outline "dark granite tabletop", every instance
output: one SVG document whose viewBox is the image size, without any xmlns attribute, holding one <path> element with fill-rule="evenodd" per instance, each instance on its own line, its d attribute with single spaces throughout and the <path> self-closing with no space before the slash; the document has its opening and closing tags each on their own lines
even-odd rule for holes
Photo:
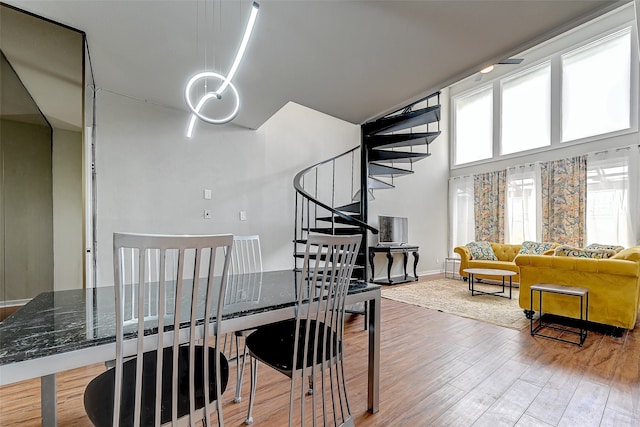
<svg viewBox="0 0 640 427">
<path fill-rule="evenodd" d="M 0 366 L 55 355 L 108 343 L 115 342 L 115 305 L 114 286 L 50 292 L 40 294 L 0 324 Z M 255 275 L 243 275 L 230 278 L 223 317 L 227 319 L 294 306 L 297 297 L 296 288 L 300 275 L 290 270 L 280 271 L 259 273 Z M 368 284 L 350 287 L 349 294 L 369 291 L 380 286 Z M 231 297 L 229 289 L 234 290 Z"/>
</svg>

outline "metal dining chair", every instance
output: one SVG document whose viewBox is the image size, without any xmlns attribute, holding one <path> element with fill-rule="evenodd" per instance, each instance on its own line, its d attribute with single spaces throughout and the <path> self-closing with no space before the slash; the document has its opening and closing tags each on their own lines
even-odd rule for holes
<svg viewBox="0 0 640 427">
<path fill-rule="evenodd" d="M 84 400 L 85 410 L 92 423 L 97 426 L 110 426 L 212 425 L 211 412 L 217 411 L 218 425 L 223 425 L 221 396 L 227 385 L 229 372 L 227 359 L 220 351 L 219 330 L 222 326 L 221 315 L 226 287 L 233 235 L 199 236 L 179 236 L 114 233 L 115 312 L 116 352 L 115 366 L 92 380 L 85 389 Z M 215 324 L 207 320 L 216 319 Z"/>
<path fill-rule="evenodd" d="M 260 239 L 259 235 L 248 235 L 244 236 L 234 236 L 234 242 L 232 251 L 230 268 L 231 278 L 230 286 L 227 290 L 226 300 L 228 304 L 252 301 L 259 299 L 259 292 L 256 296 L 256 290 L 260 290 L 260 286 L 256 286 L 257 274 L 263 272 Z M 236 393 L 234 399 L 235 404 L 241 402 L 241 388 L 244 375 L 245 360 L 247 352 L 246 341 L 240 354 L 240 338 L 246 338 L 254 329 L 235 331 L 233 340 L 229 334 L 225 335 L 225 340 L 223 348 L 227 349 L 227 340 L 229 344 L 227 355 L 229 359 L 233 358 L 233 347 L 235 343 L 236 372 Z"/>
<path fill-rule="evenodd" d="M 251 393 L 246 424 L 253 423 L 252 413 L 256 391 L 258 361 L 277 370 L 290 378 L 289 426 L 298 425 L 304 426 L 308 421 L 311 425 L 354 426 L 347 395 L 344 365 L 344 332 L 345 302 L 351 277 L 362 236 L 322 236 L 312 235 L 308 238 L 299 287 L 296 318 L 257 328 L 246 340 L 251 363 Z M 305 383 L 308 378 L 310 386 L 308 390 Z"/>
</svg>

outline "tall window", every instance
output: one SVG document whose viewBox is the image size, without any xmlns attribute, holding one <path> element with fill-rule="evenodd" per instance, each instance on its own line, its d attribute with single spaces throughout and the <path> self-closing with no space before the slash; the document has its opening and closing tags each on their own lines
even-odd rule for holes
<svg viewBox="0 0 640 427">
<path fill-rule="evenodd" d="M 449 199 L 450 225 L 450 241 L 449 243 L 450 253 L 453 253 L 453 247 L 464 245 L 475 240 L 474 198 L 474 181 L 472 176 L 451 178 L 449 181 Z"/>
<path fill-rule="evenodd" d="M 626 247 L 636 245 L 637 235 L 636 223 L 638 214 L 637 209 L 638 183 L 633 181 L 633 175 L 638 173 L 634 167 L 638 160 L 637 148 L 623 156 L 596 155 L 594 159 L 589 158 L 587 169 L 587 243 L 615 243 Z"/>
<path fill-rule="evenodd" d="M 478 160 L 491 158 L 493 154 L 493 88 L 489 86 L 478 91 L 455 98 L 453 102 L 455 111 L 455 133 L 456 137 L 455 152 L 455 164 L 462 164 Z"/>
<path fill-rule="evenodd" d="M 508 154 L 550 145 L 550 133 L 551 103 L 550 99 L 551 69 L 550 62 L 546 63 L 504 80 L 502 84 L 501 154 Z"/>
<path fill-rule="evenodd" d="M 562 55 L 562 138 L 563 142 L 629 128 L 630 124 L 630 92 L 631 28 L 626 28 L 583 47 Z"/>
<path fill-rule="evenodd" d="M 538 233 L 539 226 L 538 224 L 540 200 L 539 188 L 540 184 L 540 175 L 539 168 L 534 165 L 512 168 L 507 170 L 507 189 L 506 202 L 505 241 L 508 243 L 519 244 L 525 241 L 539 241 L 541 233 Z"/>
</svg>

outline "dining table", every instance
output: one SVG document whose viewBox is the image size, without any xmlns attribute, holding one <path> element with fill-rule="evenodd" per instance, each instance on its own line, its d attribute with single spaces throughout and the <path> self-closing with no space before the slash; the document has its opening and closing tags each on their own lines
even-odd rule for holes
<svg viewBox="0 0 640 427">
<path fill-rule="evenodd" d="M 67 370 L 115 360 L 116 352 L 115 291 L 113 286 L 98 286 L 92 288 L 52 291 L 39 294 L 10 316 L 0 323 L 0 386 L 37 378 L 41 380 L 41 414 L 43 426 L 57 426 L 56 374 Z M 301 273 L 291 270 L 282 270 L 229 276 L 221 323 L 217 325 L 217 319 L 210 319 L 221 333 L 250 329 L 292 318 L 299 309 L 298 294 L 305 281 L 301 277 Z M 373 414 L 379 411 L 380 332 L 380 285 L 363 282 L 354 282 L 350 285 L 346 300 L 347 305 L 362 303 L 368 304 L 365 319 L 368 337 L 368 389 L 367 410 Z"/>
</svg>

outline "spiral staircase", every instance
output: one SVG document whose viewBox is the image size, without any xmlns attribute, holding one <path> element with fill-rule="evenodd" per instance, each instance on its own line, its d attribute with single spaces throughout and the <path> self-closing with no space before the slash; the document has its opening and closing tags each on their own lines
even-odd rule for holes
<svg viewBox="0 0 640 427">
<path fill-rule="evenodd" d="M 335 235 L 362 234 L 362 242 L 353 275 L 356 280 L 367 281 L 368 261 L 367 253 L 369 233 L 378 234 L 378 229 L 368 224 L 368 206 L 375 190 L 391 189 L 395 187 L 395 179 L 413 173 L 413 164 L 430 156 L 430 145 L 440 134 L 440 92 L 436 92 L 384 117 L 361 125 L 361 145 L 341 154 L 311 166 L 301 171 L 295 176 L 293 184 L 296 191 L 294 239 L 294 250 L 295 268 L 299 270 L 307 237 L 311 232 Z"/>
</svg>

